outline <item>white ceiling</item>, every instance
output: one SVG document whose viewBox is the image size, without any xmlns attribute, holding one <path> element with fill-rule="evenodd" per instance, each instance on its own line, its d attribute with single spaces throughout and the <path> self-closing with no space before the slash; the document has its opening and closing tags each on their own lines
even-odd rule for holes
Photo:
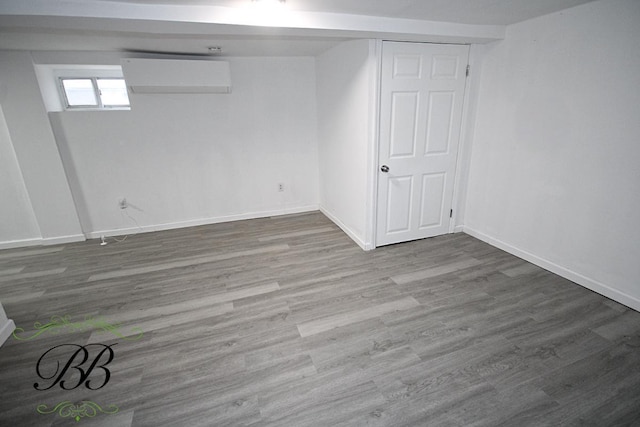
<svg viewBox="0 0 640 427">
<path fill-rule="evenodd" d="M 462 43 L 484 43 L 504 38 L 505 26 L 589 2 L 594 0 L 290 0 L 272 10 L 248 0 L 0 0 L 0 49 L 88 51 L 150 51 L 189 54 L 206 54 L 208 46 L 221 45 L 226 55 L 315 55 L 343 40 L 357 38 L 375 38 L 416 41 Z"/>
</svg>

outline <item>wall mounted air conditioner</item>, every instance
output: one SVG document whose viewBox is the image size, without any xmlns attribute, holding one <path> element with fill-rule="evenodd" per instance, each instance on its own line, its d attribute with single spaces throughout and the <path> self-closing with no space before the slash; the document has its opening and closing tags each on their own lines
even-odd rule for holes
<svg viewBox="0 0 640 427">
<path fill-rule="evenodd" d="M 230 93 L 231 88 L 229 63 L 224 61 L 198 60 L 137 59 L 122 59 L 122 70 L 127 85 L 132 93 L 144 94 L 157 93 Z"/>
</svg>

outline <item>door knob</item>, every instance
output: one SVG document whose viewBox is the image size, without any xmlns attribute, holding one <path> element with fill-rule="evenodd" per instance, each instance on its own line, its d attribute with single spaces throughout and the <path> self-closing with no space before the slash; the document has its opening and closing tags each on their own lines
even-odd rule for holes
<svg viewBox="0 0 640 427">
<path fill-rule="evenodd" d="M 381 171 L 385 173 L 389 172 L 389 167 L 386 165 L 382 165 L 380 169 Z"/>
</svg>

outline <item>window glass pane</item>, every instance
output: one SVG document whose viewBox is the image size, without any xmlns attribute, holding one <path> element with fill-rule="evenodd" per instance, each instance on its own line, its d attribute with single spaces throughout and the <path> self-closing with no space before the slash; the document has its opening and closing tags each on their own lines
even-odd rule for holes
<svg viewBox="0 0 640 427">
<path fill-rule="evenodd" d="M 126 87 L 124 79 L 98 79 L 97 82 L 98 88 L 100 92 L 100 97 L 103 105 L 108 106 L 129 106 L 129 101 Z"/>
<path fill-rule="evenodd" d="M 97 106 L 98 104 L 95 94 L 94 88 L 91 79 L 63 79 L 62 81 L 67 100 L 69 106 Z"/>
</svg>

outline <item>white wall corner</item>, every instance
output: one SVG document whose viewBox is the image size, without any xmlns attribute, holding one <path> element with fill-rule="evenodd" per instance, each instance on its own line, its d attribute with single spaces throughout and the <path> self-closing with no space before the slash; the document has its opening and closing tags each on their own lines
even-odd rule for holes
<svg viewBox="0 0 640 427">
<path fill-rule="evenodd" d="M 0 227 L 0 248 L 5 248 L 27 245 L 40 244 L 41 234 L 28 191 L 25 184 L 23 174 L 17 158 L 2 106 L 0 104 L 0 201 L 0 216 L 2 220 Z"/>
<path fill-rule="evenodd" d="M 635 50 L 640 34 L 640 3 L 636 0 L 596 1 L 511 25 L 504 40 L 482 47 L 482 76 L 477 106 L 464 226 L 466 232 L 590 289 L 635 309 L 640 309 L 640 290 L 638 286 L 640 250 L 640 229 L 635 224 L 640 205 L 637 188 L 640 145 L 636 143 L 640 138 L 640 86 L 628 83 L 637 80 L 640 56 L 627 54 Z M 605 75 L 607 85 L 593 85 Z M 592 37 L 595 22 L 598 26 L 597 37 Z"/>
<path fill-rule="evenodd" d="M 453 232 L 461 232 L 464 223 L 467 199 L 467 193 L 472 150 L 476 119 L 476 113 L 478 104 L 480 83 L 481 82 L 482 56 L 484 52 L 484 46 L 478 45 L 470 45 L 469 60 L 470 73 L 466 83 L 461 128 L 459 143 L 458 154 L 456 161 L 456 169 L 452 209 L 454 214 L 450 229 Z"/>
<path fill-rule="evenodd" d="M 25 51 L 1 51 L 0 56 L 0 73 L 3 77 L 4 90 L 2 107 L 10 139 L 29 199 L 41 236 L 52 237 L 83 233 L 69 187 L 58 149 L 42 98 L 37 79 L 31 54 Z"/>
<path fill-rule="evenodd" d="M 505 242 L 478 231 L 469 227 L 464 227 L 463 231 L 467 234 L 493 246 L 560 276 L 588 289 L 620 303 L 640 312 L 640 299 L 615 289 L 594 279 L 585 276 L 570 269 L 564 267 L 542 257 L 523 250 Z"/>
<path fill-rule="evenodd" d="M 4 343 L 11 335 L 15 329 L 15 324 L 13 320 L 9 319 L 8 319 L 1 325 L 0 326 L 0 345 L 1 347 Z"/>
<path fill-rule="evenodd" d="M 356 244 L 366 251 L 374 249 L 372 243 L 367 244 L 363 239 L 341 221 L 334 215 L 326 209 L 321 206 L 320 211 L 346 233 L 348 237 L 352 239 Z"/>
<path fill-rule="evenodd" d="M 0 346 L 9 338 L 15 329 L 15 325 L 12 319 L 8 319 L 1 304 L 0 305 Z"/>
<path fill-rule="evenodd" d="M 319 167 L 321 195 L 320 199 L 321 211 L 349 235 L 358 245 L 367 250 L 373 247 L 374 234 L 372 230 L 374 220 L 373 216 L 375 183 L 372 179 L 375 159 L 374 138 L 377 132 L 371 116 L 377 113 L 373 98 L 376 90 L 374 85 L 376 41 L 367 39 L 344 42 L 325 52 L 316 58 L 316 68 L 318 100 L 318 135 Z"/>
</svg>

